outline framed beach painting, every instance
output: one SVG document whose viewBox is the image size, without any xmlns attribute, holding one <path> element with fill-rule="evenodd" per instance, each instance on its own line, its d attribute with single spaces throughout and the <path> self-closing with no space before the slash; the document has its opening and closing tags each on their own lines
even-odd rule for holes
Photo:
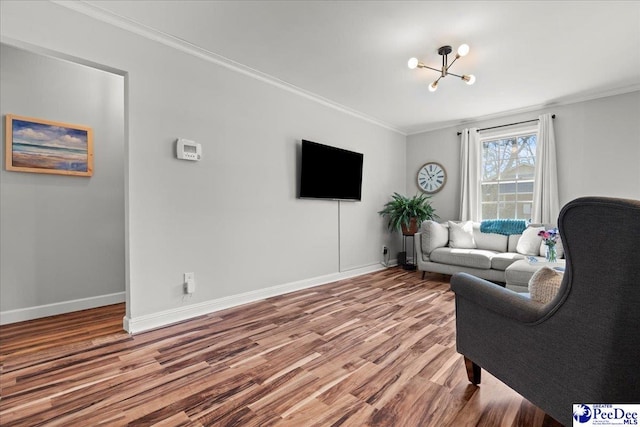
<svg viewBox="0 0 640 427">
<path fill-rule="evenodd" d="M 90 127 L 21 116 L 7 114 L 5 123 L 6 135 L 5 167 L 7 171 L 13 171 L 80 176 L 93 176 L 93 132 Z"/>
</svg>

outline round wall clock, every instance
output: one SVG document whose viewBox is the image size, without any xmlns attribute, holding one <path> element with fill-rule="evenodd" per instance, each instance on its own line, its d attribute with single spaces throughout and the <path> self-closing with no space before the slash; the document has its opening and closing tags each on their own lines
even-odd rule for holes
<svg viewBox="0 0 640 427">
<path fill-rule="evenodd" d="M 442 189 L 446 182 L 446 172 L 444 168 L 441 164 L 434 162 L 428 162 L 419 169 L 417 175 L 417 183 L 420 189 L 424 192 L 430 194 L 436 193 Z"/>
</svg>

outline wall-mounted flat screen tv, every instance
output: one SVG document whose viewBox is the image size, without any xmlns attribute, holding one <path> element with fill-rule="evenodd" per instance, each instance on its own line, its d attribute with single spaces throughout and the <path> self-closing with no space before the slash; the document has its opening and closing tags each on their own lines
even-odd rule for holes
<svg viewBox="0 0 640 427">
<path fill-rule="evenodd" d="M 337 200 L 361 201 L 362 174 L 363 168 L 363 154 L 305 140 L 302 140 L 301 163 L 300 198 L 311 198 Z"/>
</svg>

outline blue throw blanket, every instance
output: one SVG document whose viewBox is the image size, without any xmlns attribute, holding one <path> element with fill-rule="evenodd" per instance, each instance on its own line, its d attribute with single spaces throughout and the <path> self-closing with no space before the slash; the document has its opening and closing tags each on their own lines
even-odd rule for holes
<svg viewBox="0 0 640 427">
<path fill-rule="evenodd" d="M 522 234 L 527 226 L 527 221 L 523 220 L 509 219 L 498 219 L 494 220 L 486 220 L 482 221 L 480 227 L 480 231 L 484 233 L 495 233 L 505 235 L 518 234 Z"/>
</svg>

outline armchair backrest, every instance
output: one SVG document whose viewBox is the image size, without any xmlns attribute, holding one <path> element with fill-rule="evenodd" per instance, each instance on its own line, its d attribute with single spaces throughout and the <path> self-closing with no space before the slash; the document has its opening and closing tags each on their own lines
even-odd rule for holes
<svg viewBox="0 0 640 427">
<path fill-rule="evenodd" d="M 605 306 L 620 312 L 628 311 L 630 315 L 640 316 L 640 274 L 640 201 L 627 200 L 598 197 L 587 197 L 577 199 L 567 204 L 562 210 L 559 217 L 559 229 L 566 253 L 567 265 L 571 288 L 571 298 L 579 299 L 583 310 L 589 307 L 598 312 L 604 311 Z"/>
<path fill-rule="evenodd" d="M 613 389 L 630 380 L 619 376 L 636 371 L 640 366 L 638 355 L 640 351 L 640 201 L 598 197 L 583 197 L 568 203 L 560 212 L 558 225 L 565 250 L 566 262 L 566 272 L 559 294 L 556 315 L 573 326 L 573 340 L 578 346 L 584 341 L 583 351 L 598 353 L 584 355 L 585 361 L 592 359 L 592 368 L 600 370 L 601 378 L 608 378 L 600 384 L 603 389 Z"/>
</svg>

